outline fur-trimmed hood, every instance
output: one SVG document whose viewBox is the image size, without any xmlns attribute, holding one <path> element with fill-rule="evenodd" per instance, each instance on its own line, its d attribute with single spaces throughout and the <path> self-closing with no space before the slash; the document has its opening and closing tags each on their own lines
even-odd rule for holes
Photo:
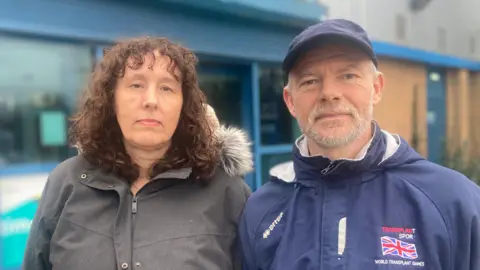
<svg viewBox="0 0 480 270">
<path fill-rule="evenodd" d="M 246 133 L 240 129 L 232 127 L 227 127 L 222 125 L 217 130 L 215 134 L 217 138 L 222 144 L 222 148 L 220 160 L 220 165 L 226 172 L 229 176 L 242 176 L 252 171 L 253 167 L 253 156 L 250 147 L 251 144 Z"/>
<path fill-rule="evenodd" d="M 221 149 L 220 166 L 224 169 L 227 174 L 231 176 L 242 176 L 252 171 L 253 169 L 253 155 L 250 148 L 251 144 L 247 134 L 242 130 L 237 128 L 221 125 L 216 129 L 215 135 L 221 144 L 222 145 Z M 77 146 L 78 154 L 81 154 L 81 147 Z"/>
</svg>

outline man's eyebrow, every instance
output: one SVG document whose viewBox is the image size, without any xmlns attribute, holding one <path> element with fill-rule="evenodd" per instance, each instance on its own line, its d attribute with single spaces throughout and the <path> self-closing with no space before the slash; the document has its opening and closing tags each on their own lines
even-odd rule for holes
<svg viewBox="0 0 480 270">
<path fill-rule="evenodd" d="M 314 74 L 314 72 L 310 70 L 306 70 L 304 71 L 300 71 L 297 75 L 297 77 L 301 78 L 309 76 L 313 76 Z"/>
<path fill-rule="evenodd" d="M 360 67 L 359 67 L 358 63 L 349 63 L 348 65 L 341 67 L 337 69 L 336 68 L 336 72 L 343 72 L 351 70 L 354 70 L 361 71 Z"/>
</svg>

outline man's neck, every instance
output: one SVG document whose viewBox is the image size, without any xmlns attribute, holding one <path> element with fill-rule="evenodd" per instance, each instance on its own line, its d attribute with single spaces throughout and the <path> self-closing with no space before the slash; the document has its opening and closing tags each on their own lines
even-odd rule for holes
<svg viewBox="0 0 480 270">
<path fill-rule="evenodd" d="M 346 159 L 356 159 L 359 155 L 362 150 L 368 145 L 372 138 L 374 133 L 373 128 L 368 128 L 355 140 L 349 144 L 341 147 L 331 148 L 325 148 L 320 146 L 313 141 L 307 138 L 306 139 L 307 144 L 310 156 L 316 156 L 318 155 L 323 156 L 331 160 Z"/>
<path fill-rule="evenodd" d="M 152 165 L 159 161 L 165 154 L 169 147 L 169 144 L 158 148 L 148 149 L 143 148 L 134 146 L 127 144 L 125 144 L 126 151 L 130 156 L 133 162 L 139 166 L 140 172 L 139 178 L 143 178 L 148 179 L 149 177 L 149 171 Z"/>
</svg>

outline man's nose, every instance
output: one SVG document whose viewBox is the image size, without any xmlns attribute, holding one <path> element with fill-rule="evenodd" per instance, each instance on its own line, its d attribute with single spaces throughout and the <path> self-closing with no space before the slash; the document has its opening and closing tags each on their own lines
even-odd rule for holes
<svg viewBox="0 0 480 270">
<path fill-rule="evenodd" d="M 322 101 L 337 101 L 341 99 L 341 92 L 338 85 L 335 81 L 335 79 L 328 78 L 324 78 L 322 82 L 320 92 L 319 99 Z"/>
</svg>

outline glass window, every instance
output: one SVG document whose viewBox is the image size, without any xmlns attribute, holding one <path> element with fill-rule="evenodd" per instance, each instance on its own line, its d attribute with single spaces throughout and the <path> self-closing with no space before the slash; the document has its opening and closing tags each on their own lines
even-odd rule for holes
<svg viewBox="0 0 480 270">
<path fill-rule="evenodd" d="M 242 88 L 242 84 L 241 77 L 234 74 L 226 74 L 210 72 L 203 72 L 199 74 L 199 85 L 201 90 L 205 93 L 208 102 L 214 109 L 217 116 L 221 124 L 238 127 L 242 127 L 242 106 L 241 102 Z"/>
<path fill-rule="evenodd" d="M 284 153 L 280 154 L 267 154 L 262 156 L 262 184 L 263 184 L 269 181 L 270 177 L 269 178 L 269 173 L 270 169 L 276 165 L 292 160 L 292 154 L 290 153 Z"/>
<path fill-rule="evenodd" d="M 59 43 L 52 43 L 44 41 L 2 36 L 0 40 L 0 166 L 18 163 L 33 163 L 56 162 L 61 161 L 76 153 L 76 150 L 69 148 L 67 142 L 68 118 L 76 104 L 78 93 L 85 86 L 86 78 L 91 71 L 93 62 L 93 54 L 91 48 L 87 46 Z"/>
<path fill-rule="evenodd" d="M 295 134 L 296 122 L 290 114 L 283 100 L 283 89 L 284 85 L 283 72 L 280 67 L 267 67 L 265 66 L 260 68 L 260 106 L 261 128 L 261 141 L 262 145 L 290 144 L 295 140 Z"/>
</svg>

